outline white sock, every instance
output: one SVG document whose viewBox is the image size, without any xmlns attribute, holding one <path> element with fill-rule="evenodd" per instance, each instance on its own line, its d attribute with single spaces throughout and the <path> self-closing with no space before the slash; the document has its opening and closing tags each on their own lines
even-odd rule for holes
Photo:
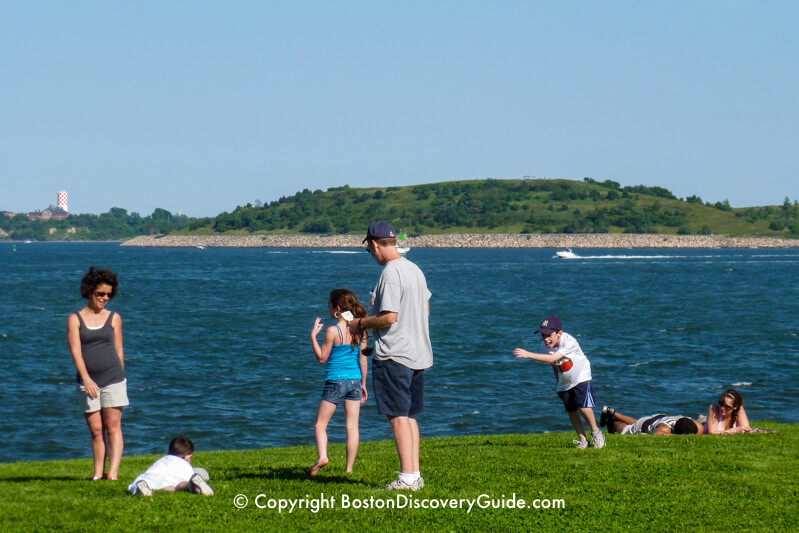
<svg viewBox="0 0 799 533">
<path fill-rule="evenodd" d="M 418 473 L 400 473 L 399 478 L 405 483 L 409 485 L 413 484 L 417 479 L 418 479 L 419 475 Z"/>
</svg>

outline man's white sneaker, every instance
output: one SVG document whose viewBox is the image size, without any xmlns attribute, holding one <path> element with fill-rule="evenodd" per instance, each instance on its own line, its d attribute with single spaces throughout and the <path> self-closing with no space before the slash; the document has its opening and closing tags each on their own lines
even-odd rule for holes
<svg viewBox="0 0 799 533">
<path fill-rule="evenodd" d="M 409 484 L 402 480 L 401 477 L 399 477 L 391 483 L 385 488 L 388 490 L 410 490 L 415 491 L 422 487 L 424 483 L 420 476 L 413 484 Z"/>
</svg>

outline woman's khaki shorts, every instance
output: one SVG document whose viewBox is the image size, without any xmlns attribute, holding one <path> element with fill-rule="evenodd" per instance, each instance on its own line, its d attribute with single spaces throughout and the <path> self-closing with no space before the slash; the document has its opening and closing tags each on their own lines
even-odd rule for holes
<svg viewBox="0 0 799 533">
<path fill-rule="evenodd" d="M 98 398 L 90 398 L 86 393 L 84 385 L 78 385 L 81 408 L 86 413 L 98 412 L 102 408 L 111 408 L 128 406 L 130 402 L 128 401 L 126 379 L 121 382 L 109 385 L 100 389 Z"/>
</svg>

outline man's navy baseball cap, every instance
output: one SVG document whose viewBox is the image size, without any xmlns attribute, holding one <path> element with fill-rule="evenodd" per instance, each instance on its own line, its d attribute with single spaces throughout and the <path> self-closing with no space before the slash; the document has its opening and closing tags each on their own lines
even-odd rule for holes
<svg viewBox="0 0 799 533">
<path fill-rule="evenodd" d="M 543 320 L 539 329 L 534 332 L 539 333 L 550 334 L 553 332 L 562 330 L 562 324 L 559 318 L 554 316 L 550 316 Z"/>
<path fill-rule="evenodd" d="M 366 242 L 368 240 L 374 240 L 384 238 L 396 238 L 396 232 L 393 226 L 387 222 L 379 221 L 375 221 L 369 227 L 366 236 L 362 242 Z"/>
</svg>

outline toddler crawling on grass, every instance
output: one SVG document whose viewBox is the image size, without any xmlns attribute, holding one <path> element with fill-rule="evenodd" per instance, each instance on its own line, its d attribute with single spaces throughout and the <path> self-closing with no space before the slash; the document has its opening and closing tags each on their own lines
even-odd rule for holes
<svg viewBox="0 0 799 533">
<path fill-rule="evenodd" d="M 170 441 L 168 455 L 159 459 L 133 481 L 129 487 L 131 493 L 146 496 L 152 496 L 154 490 L 162 490 L 171 492 L 180 491 L 186 491 L 209 496 L 213 495 L 214 491 L 207 482 L 208 476 L 204 469 L 193 469 L 190 463 L 194 450 L 194 443 L 188 437 L 177 437 Z"/>
</svg>

